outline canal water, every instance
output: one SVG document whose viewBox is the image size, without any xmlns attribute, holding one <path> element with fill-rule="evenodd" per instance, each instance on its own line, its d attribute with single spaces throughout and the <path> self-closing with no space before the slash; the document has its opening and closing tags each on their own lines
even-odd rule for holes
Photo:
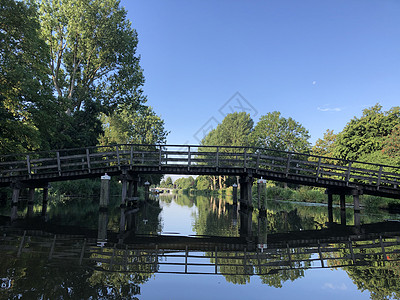
<svg viewBox="0 0 400 300">
<path fill-rule="evenodd" d="M 119 208 L 117 197 L 108 209 L 99 211 L 97 198 L 64 197 L 50 202 L 44 219 L 39 205 L 33 208 L 34 214 L 26 219 L 26 208 L 20 207 L 18 220 L 11 224 L 6 217 L 1 218 L 0 247 L 0 299 L 341 299 L 400 299 L 400 216 L 377 211 L 361 211 L 361 226 L 353 226 L 351 207 L 347 209 L 345 225 L 338 208 L 334 208 L 334 224 L 328 223 L 328 210 L 326 206 L 268 200 L 266 213 L 240 210 L 228 199 L 221 197 L 177 195 L 159 195 L 126 208 Z M 5 216 L 6 210 L 0 210 Z"/>
</svg>

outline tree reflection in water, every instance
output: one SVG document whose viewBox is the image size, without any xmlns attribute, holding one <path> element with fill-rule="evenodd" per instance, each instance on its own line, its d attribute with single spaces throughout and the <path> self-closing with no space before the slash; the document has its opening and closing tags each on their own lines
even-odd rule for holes
<svg viewBox="0 0 400 300">
<path fill-rule="evenodd" d="M 141 293 L 141 286 L 157 273 L 206 274 L 222 274 L 228 283 L 247 284 L 252 276 L 258 276 L 265 285 L 280 288 L 288 281 L 293 281 L 306 275 L 306 270 L 316 268 L 343 268 L 360 290 L 370 290 L 372 299 L 382 299 L 390 297 L 399 297 L 399 280 L 400 238 L 393 235 L 395 228 L 391 228 L 391 234 L 387 233 L 388 225 L 376 225 L 378 229 L 371 227 L 339 226 L 327 229 L 327 209 L 322 207 L 299 206 L 269 201 L 266 218 L 260 218 L 256 212 L 239 212 L 236 207 L 219 198 L 202 196 L 192 197 L 185 195 L 170 195 L 141 204 L 139 208 L 128 208 L 110 207 L 105 218 L 99 217 L 98 206 L 92 203 L 84 207 L 80 201 L 71 202 L 69 209 L 67 204 L 53 204 L 48 222 L 39 222 L 35 217 L 25 222 L 19 221 L 11 226 L 2 226 L 0 249 L 0 277 L 4 279 L 1 294 L 10 299 L 31 298 L 41 299 L 94 298 L 120 299 L 125 298 L 135 299 Z M 193 228 L 198 237 L 161 236 L 160 201 L 173 202 L 182 206 L 197 206 L 197 214 L 193 216 Z M 96 222 L 108 229 L 105 233 L 106 244 L 101 247 L 96 244 L 100 229 L 92 225 Z M 340 214 L 334 218 L 339 224 Z M 74 215 L 80 219 L 74 221 Z M 124 221 L 121 227 L 121 215 Z M 266 248 L 259 247 L 265 244 Z"/>
</svg>

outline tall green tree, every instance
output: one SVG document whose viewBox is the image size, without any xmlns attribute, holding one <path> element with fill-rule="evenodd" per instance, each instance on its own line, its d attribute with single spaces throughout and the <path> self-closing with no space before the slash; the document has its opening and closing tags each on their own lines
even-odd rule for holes
<svg viewBox="0 0 400 300">
<path fill-rule="evenodd" d="M 256 125 L 251 135 L 252 144 L 258 147 L 262 147 L 275 150 L 302 152 L 308 152 L 310 148 L 309 140 L 310 136 L 308 130 L 298 122 L 291 118 L 286 118 L 282 117 L 280 112 L 275 111 L 262 116 Z"/>
<path fill-rule="evenodd" d="M 233 112 L 235 113 L 228 114 L 219 125 L 205 136 L 202 141 L 202 145 L 211 146 L 252 146 L 249 137 L 253 129 L 254 122 L 248 113 L 242 112 Z M 218 184 L 221 190 L 224 186 L 228 176 L 211 176 L 210 179 L 212 189 L 216 189 Z M 220 148 L 219 152 L 238 152 L 238 149 Z M 210 149 L 205 151 L 211 151 Z"/>
<path fill-rule="evenodd" d="M 208 145 L 231 146 L 250 146 L 249 136 L 253 129 L 254 121 L 251 119 L 250 114 L 243 112 L 233 112 L 235 113 L 228 114 L 219 125 L 208 134 L 202 141 L 202 145 Z"/>
<path fill-rule="evenodd" d="M 384 141 L 388 135 L 389 136 L 394 128 L 400 124 L 400 107 L 394 107 L 387 111 L 383 111 L 381 104 L 377 104 L 372 107 L 363 110 L 363 114 L 360 118 L 354 117 L 338 135 L 334 144 L 334 149 L 333 153 L 335 157 L 350 160 L 356 160 L 360 159 L 364 156 L 372 154 L 377 151 L 382 150 Z"/>
<path fill-rule="evenodd" d="M 59 107 L 63 109 L 70 118 L 65 118 L 59 125 L 58 131 L 73 137 L 64 142 L 65 146 L 84 146 L 96 144 L 98 137 L 102 130 L 99 118 L 100 113 L 111 114 L 123 109 L 133 112 L 146 100 L 142 93 L 141 87 L 144 81 L 142 70 L 139 65 L 139 56 L 135 54 L 138 41 L 136 32 L 126 18 L 126 11 L 120 5 L 120 0 L 35 0 L 39 6 L 42 35 L 48 46 L 50 58 L 48 65 L 53 85 L 54 92 L 57 96 Z"/>
<path fill-rule="evenodd" d="M 37 11 L 35 5 L 29 1 L 25 3 L 20 1 L 10 0 L 3 0 L 0 4 L 0 130 L 0 154 L 38 149 L 41 142 L 41 129 L 45 129 L 44 125 L 51 115 L 50 112 L 54 107 L 53 97 L 49 85 L 48 68 L 49 58 L 46 44 L 40 37 L 40 25 L 37 19 Z"/>
</svg>

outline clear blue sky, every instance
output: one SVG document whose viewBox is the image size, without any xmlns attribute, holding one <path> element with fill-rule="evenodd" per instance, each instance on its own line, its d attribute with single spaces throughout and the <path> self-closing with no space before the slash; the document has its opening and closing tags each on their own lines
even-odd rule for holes
<svg viewBox="0 0 400 300">
<path fill-rule="evenodd" d="M 400 103 L 400 0 L 276 0 L 272 1 L 218 0 L 122 0 L 121 5 L 125 7 L 132 25 L 138 32 L 139 42 L 138 50 L 146 79 L 144 91 L 148 98 L 148 103 L 165 121 L 166 129 L 171 131 L 168 140 L 169 144 L 197 144 L 203 133 L 221 121 L 230 108 L 239 111 L 245 107 L 256 123 L 260 116 L 272 111 L 280 111 L 284 117 L 291 117 L 309 129 L 312 144 L 329 128 L 339 133 L 353 116 L 361 116 L 363 109 L 379 102 L 386 110 Z M 246 100 L 237 96 L 231 99 L 238 91 Z"/>
</svg>

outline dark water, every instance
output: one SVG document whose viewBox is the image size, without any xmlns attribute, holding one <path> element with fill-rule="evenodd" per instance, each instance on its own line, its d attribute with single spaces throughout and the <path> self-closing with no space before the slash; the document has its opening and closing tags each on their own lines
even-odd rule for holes
<svg viewBox="0 0 400 300">
<path fill-rule="evenodd" d="M 5 218 L 0 229 L 0 299 L 263 299 L 398 299 L 400 295 L 400 229 L 399 216 L 375 211 L 362 211 L 361 226 L 354 226 L 352 209 L 346 211 L 346 225 L 342 224 L 339 208 L 334 209 L 334 224 L 328 224 L 328 207 L 320 206 L 269 201 L 266 215 L 260 216 L 257 211 L 250 212 L 240 211 L 227 200 L 212 197 L 177 195 L 164 195 L 139 204 L 137 208 L 119 208 L 117 198 L 107 211 L 99 211 L 97 199 L 66 198 L 51 202 L 45 221 L 40 216 L 41 206 L 34 206 L 34 216 L 25 219 L 26 208 L 20 208 L 19 219 L 11 224 Z"/>
</svg>

